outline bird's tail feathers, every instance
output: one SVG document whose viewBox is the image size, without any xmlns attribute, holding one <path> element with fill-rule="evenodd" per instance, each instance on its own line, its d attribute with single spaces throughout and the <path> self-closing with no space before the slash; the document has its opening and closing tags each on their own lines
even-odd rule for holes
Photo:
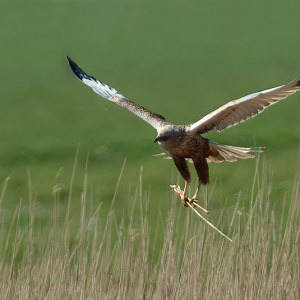
<svg viewBox="0 0 300 300">
<path fill-rule="evenodd" d="M 252 153 L 258 153 L 262 152 L 262 148 L 260 147 L 255 147 L 251 148 L 241 147 L 226 145 L 221 145 L 215 142 L 211 141 L 209 141 L 209 145 L 210 149 L 209 152 L 209 156 L 207 159 L 208 162 L 213 162 L 220 163 L 224 161 L 235 162 L 238 158 L 245 159 L 249 158 L 253 158 L 255 157 Z"/>
<path fill-rule="evenodd" d="M 222 145 L 212 141 L 209 141 L 209 155 L 206 159 L 208 163 L 211 162 L 220 163 L 224 161 L 233 162 L 237 161 L 238 158 L 243 159 L 253 158 L 256 156 L 252 154 L 264 152 L 262 151 L 263 147 L 241 147 L 226 145 Z M 161 156 L 165 159 L 172 159 L 172 155 L 168 152 L 158 153 L 152 156 Z M 193 160 L 190 158 L 186 158 L 187 162 L 193 163 Z"/>
</svg>

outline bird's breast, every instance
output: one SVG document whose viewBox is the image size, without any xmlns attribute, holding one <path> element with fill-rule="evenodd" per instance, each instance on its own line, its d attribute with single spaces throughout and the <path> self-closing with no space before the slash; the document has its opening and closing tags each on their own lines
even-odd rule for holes
<svg viewBox="0 0 300 300">
<path fill-rule="evenodd" d="M 179 156 L 187 158 L 192 158 L 199 155 L 206 157 L 209 149 L 208 142 L 208 140 L 198 135 L 190 137 L 191 136 L 186 136 L 183 138 L 171 141 L 161 142 L 160 145 L 174 156 Z"/>
</svg>

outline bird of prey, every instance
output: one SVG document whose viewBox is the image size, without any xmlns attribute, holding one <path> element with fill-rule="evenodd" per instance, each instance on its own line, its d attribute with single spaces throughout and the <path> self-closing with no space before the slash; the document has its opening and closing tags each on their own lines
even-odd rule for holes
<svg viewBox="0 0 300 300">
<path fill-rule="evenodd" d="M 184 206 L 187 206 L 187 202 L 196 204 L 199 189 L 201 185 L 207 185 L 209 182 L 209 173 L 208 162 L 220 162 L 227 161 L 232 162 L 239 158 L 247 159 L 255 156 L 249 153 L 261 151 L 256 148 L 245 148 L 219 144 L 201 136 L 214 129 L 221 131 L 229 127 L 242 122 L 256 115 L 269 106 L 300 90 L 300 76 L 290 83 L 273 88 L 251 94 L 225 104 L 203 117 L 194 123 L 187 125 L 175 125 L 169 122 L 161 115 L 153 112 L 129 100 L 116 90 L 84 72 L 74 61 L 67 57 L 70 67 L 79 80 L 93 89 L 94 92 L 128 110 L 148 123 L 157 130 L 157 135 L 154 141 L 166 150 L 166 156 L 172 158 L 185 183 L 183 191 L 177 186 L 173 186 L 174 190 L 179 193 Z M 189 198 L 186 194 L 187 187 L 191 181 L 191 177 L 187 163 L 188 160 L 193 163 L 198 176 L 198 183 L 196 191 L 193 197 Z"/>
</svg>

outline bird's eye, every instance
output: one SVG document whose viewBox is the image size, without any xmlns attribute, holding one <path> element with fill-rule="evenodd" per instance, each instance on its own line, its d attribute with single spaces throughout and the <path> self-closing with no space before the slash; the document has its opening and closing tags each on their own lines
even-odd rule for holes
<svg viewBox="0 0 300 300">
<path fill-rule="evenodd" d="M 168 140 L 169 137 L 167 136 L 159 136 L 155 138 L 154 142 L 166 142 L 164 141 Z"/>
<path fill-rule="evenodd" d="M 167 136 L 162 136 L 160 139 L 160 141 L 166 141 L 170 138 Z"/>
</svg>

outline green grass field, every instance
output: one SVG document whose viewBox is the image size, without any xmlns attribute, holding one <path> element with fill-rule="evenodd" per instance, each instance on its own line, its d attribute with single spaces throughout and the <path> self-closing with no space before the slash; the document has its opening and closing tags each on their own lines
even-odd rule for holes
<svg viewBox="0 0 300 300">
<path fill-rule="evenodd" d="M 256 91 L 287 83 L 300 75 L 299 1 L 137 1 L 58 1 L 1 1 L 1 36 L 0 59 L 1 63 L 0 116 L 0 182 L 10 177 L 2 203 L 3 226 L 6 233 L 16 207 L 22 202 L 19 223 L 27 229 L 30 220 L 29 197 L 34 204 L 36 228 L 43 232 L 51 231 L 54 202 L 58 200 L 62 225 L 66 211 L 75 158 L 78 150 L 70 216 L 73 225 L 80 222 L 81 193 L 83 189 L 84 177 L 88 173 L 87 196 L 89 200 L 87 210 L 92 210 L 101 203 L 100 222 L 106 219 L 124 160 L 126 161 L 114 208 L 117 224 L 130 209 L 142 167 L 143 175 L 143 193 L 149 198 L 148 219 L 151 226 L 155 229 L 158 212 L 164 220 L 172 199 L 169 185 L 182 181 L 172 162 L 151 156 L 163 150 L 153 142 L 156 132 L 152 127 L 123 109 L 98 96 L 76 79 L 66 62 L 65 55 L 69 55 L 88 73 L 116 88 L 131 100 L 165 116 L 168 121 L 178 124 L 187 124 L 195 121 L 224 103 Z M 273 183 L 270 205 L 280 214 L 283 199 L 290 196 L 299 156 L 300 128 L 300 92 L 271 107 L 260 116 L 220 133 L 212 132 L 206 136 L 220 143 L 241 146 L 266 146 L 260 158 L 260 169 L 265 168 Z M 249 212 L 253 180 L 257 162 L 253 159 L 234 163 L 210 164 L 211 185 L 207 188 L 207 197 L 210 221 L 217 222 L 222 210 L 229 221 L 239 198 L 239 210 Z M 199 200 L 204 203 L 205 190 Z"/>
</svg>

